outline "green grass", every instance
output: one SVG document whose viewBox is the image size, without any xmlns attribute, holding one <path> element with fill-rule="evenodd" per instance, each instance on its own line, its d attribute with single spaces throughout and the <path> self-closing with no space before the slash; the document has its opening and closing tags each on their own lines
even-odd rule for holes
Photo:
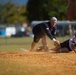
<svg viewBox="0 0 76 75">
<path fill-rule="evenodd" d="M 3 37 L 5 38 L 0 38 L 0 52 L 8 52 L 21 51 L 19 50 L 24 49 L 29 50 L 30 49 L 33 38 L 32 37 L 28 37 L 18 38 L 9 38 Z M 69 38 L 70 37 L 57 37 L 58 40 L 62 42 L 63 41 Z M 53 46 L 53 41 L 48 38 L 47 37 L 47 41 L 50 46 Z M 41 41 L 39 41 L 37 45 L 37 46 L 41 45 Z"/>
<path fill-rule="evenodd" d="M 7 37 L 9 38 L 5 37 L 4 38 L 0 38 L 0 44 L 16 44 L 23 43 L 27 43 L 28 41 L 28 43 L 33 39 L 29 37 L 16 38 L 11 38 Z"/>
</svg>

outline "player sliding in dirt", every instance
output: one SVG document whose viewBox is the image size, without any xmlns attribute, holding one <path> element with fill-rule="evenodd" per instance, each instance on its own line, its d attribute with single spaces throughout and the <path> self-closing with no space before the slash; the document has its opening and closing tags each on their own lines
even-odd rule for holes
<svg viewBox="0 0 76 75">
<path fill-rule="evenodd" d="M 52 17 L 49 22 L 45 22 L 38 24 L 35 26 L 34 26 L 33 30 L 32 30 L 34 35 L 33 42 L 32 42 L 30 51 L 33 51 L 35 47 L 35 46 L 41 38 L 42 40 L 42 45 L 44 46 L 42 46 L 45 52 L 49 51 L 46 41 L 46 34 L 51 40 L 55 41 L 53 42 L 58 44 L 58 40 L 57 42 L 55 35 L 56 35 L 56 28 L 55 27 L 57 22 L 57 18 L 56 17 Z"/>
<path fill-rule="evenodd" d="M 56 42 L 55 46 L 56 47 L 55 50 L 57 52 L 67 52 L 74 51 L 76 54 L 76 49 L 75 51 L 76 47 L 76 32 L 75 34 L 72 38 L 65 41 L 61 43 L 60 42 L 60 46 L 58 43 L 58 46 Z"/>
</svg>

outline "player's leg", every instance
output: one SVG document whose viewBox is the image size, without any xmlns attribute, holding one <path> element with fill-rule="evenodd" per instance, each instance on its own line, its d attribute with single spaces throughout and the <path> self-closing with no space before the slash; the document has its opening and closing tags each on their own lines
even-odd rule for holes
<svg viewBox="0 0 76 75">
<path fill-rule="evenodd" d="M 46 53 L 49 49 L 46 41 L 46 36 L 43 36 L 42 39 L 42 44 L 45 52 L 46 50 Z"/>
<path fill-rule="evenodd" d="M 59 53 L 68 53 L 70 51 L 66 48 L 62 48 L 57 51 Z"/>
<path fill-rule="evenodd" d="M 30 51 L 33 51 L 35 46 L 36 46 L 36 43 L 34 42 L 32 42 Z"/>
<path fill-rule="evenodd" d="M 32 42 L 30 51 L 34 51 L 36 45 L 40 39 L 41 38 L 36 35 L 34 35 L 34 37 L 33 42 Z"/>
</svg>

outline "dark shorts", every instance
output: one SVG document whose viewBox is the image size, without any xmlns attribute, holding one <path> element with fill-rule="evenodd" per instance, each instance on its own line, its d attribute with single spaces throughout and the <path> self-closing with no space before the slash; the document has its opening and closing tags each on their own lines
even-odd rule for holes
<svg viewBox="0 0 76 75">
<path fill-rule="evenodd" d="M 33 28 L 33 31 L 32 31 L 34 35 L 34 42 L 37 43 L 40 39 L 41 38 L 45 35 L 41 32 L 41 30 L 37 28 Z"/>
<path fill-rule="evenodd" d="M 61 44 L 61 48 L 66 48 L 70 51 L 72 51 L 69 46 L 69 40 L 67 40 L 61 43 L 59 44 Z"/>
</svg>

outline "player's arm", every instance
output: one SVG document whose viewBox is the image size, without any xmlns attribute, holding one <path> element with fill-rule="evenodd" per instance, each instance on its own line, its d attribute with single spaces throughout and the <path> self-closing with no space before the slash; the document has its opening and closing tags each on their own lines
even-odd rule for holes
<svg viewBox="0 0 76 75">
<path fill-rule="evenodd" d="M 54 45 L 60 45 L 60 42 L 58 40 L 57 41 L 55 36 L 56 32 L 54 29 L 52 32 L 50 31 L 48 25 L 46 28 L 46 33 L 49 38 L 54 41 Z"/>
<path fill-rule="evenodd" d="M 47 35 L 51 40 L 56 41 L 56 38 L 54 38 L 50 30 L 49 31 L 49 26 L 48 28 L 47 26 L 45 31 Z"/>
<path fill-rule="evenodd" d="M 72 43 L 71 46 L 73 51 L 76 53 L 76 43 Z"/>
<path fill-rule="evenodd" d="M 52 40 L 54 39 L 55 42 L 56 40 L 53 36 L 46 22 L 45 25 L 44 30 L 48 37 Z"/>
</svg>

